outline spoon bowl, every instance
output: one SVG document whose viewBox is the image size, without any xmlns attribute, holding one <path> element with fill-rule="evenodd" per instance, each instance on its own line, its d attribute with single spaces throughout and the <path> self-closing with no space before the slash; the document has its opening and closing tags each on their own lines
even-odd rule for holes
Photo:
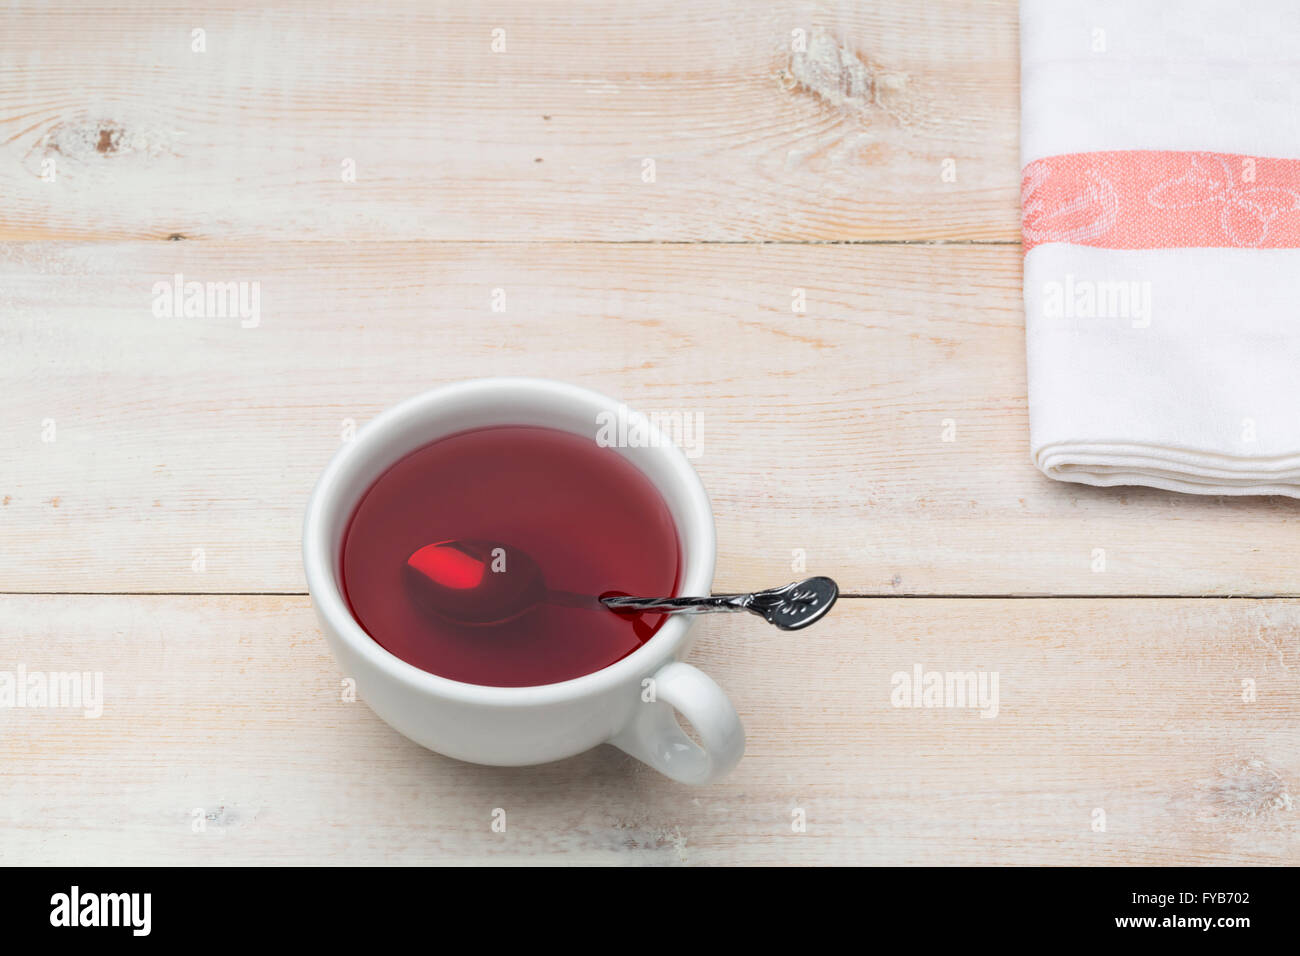
<svg viewBox="0 0 1300 956">
<path fill-rule="evenodd" d="M 477 627 L 489 627 L 515 620 L 547 601 L 548 592 L 541 570 L 529 555 L 517 549 L 507 549 L 498 543 L 478 540 L 449 539 L 421 547 L 407 559 L 406 574 L 408 591 L 422 609 L 453 623 Z"/>
</svg>

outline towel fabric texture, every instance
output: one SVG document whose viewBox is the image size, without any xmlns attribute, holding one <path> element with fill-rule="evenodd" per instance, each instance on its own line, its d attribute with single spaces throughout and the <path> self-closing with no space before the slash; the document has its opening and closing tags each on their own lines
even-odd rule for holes
<svg viewBox="0 0 1300 956">
<path fill-rule="evenodd" d="M 1300 0 L 1021 0 L 1022 142 L 1022 219 L 1031 449 L 1035 464 L 1052 478 L 1094 485 L 1137 485 L 1212 495 L 1300 494 Z"/>
</svg>

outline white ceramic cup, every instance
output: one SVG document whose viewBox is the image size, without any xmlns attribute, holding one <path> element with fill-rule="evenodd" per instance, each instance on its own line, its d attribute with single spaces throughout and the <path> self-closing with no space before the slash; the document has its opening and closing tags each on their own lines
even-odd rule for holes
<svg viewBox="0 0 1300 956">
<path fill-rule="evenodd" d="M 339 581 L 343 534 L 359 499 L 389 466 L 423 445 L 460 431 L 497 425 L 525 425 L 557 428 L 596 440 L 601 414 L 629 416 L 649 439 L 642 447 L 615 448 L 650 478 L 664 498 L 676 526 L 682 550 L 681 595 L 709 595 L 715 566 L 715 531 L 709 499 L 687 458 L 647 420 L 609 397 L 565 383 L 541 379 L 490 378 L 453 384 L 418 395 L 378 415 L 335 455 L 321 476 L 308 503 L 303 538 L 305 573 L 313 605 L 333 653 L 368 705 L 393 728 L 429 749 L 464 761 L 501 766 L 531 765 L 573 756 L 601 743 L 611 743 L 676 780 L 692 784 L 709 783 L 731 770 L 744 752 L 744 729 L 729 699 L 710 677 L 679 659 L 687 653 L 692 615 L 672 615 L 652 638 L 630 655 L 599 671 L 558 683 L 524 687 L 481 686 L 448 679 L 412 666 L 372 640 L 353 617 L 343 597 Z M 681 731 L 676 714 L 690 722 L 702 747 Z"/>
</svg>

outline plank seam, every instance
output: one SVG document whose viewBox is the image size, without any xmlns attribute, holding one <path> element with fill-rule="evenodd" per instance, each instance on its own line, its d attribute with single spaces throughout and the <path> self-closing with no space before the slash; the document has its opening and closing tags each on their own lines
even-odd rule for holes
<svg viewBox="0 0 1300 956">
<path fill-rule="evenodd" d="M 867 593 L 841 594 L 839 598 L 850 600 L 1241 600 L 1245 601 L 1274 600 L 1288 600 L 1300 598 L 1300 592 L 1259 594 L 1187 594 L 1171 593 L 1149 594 L 1132 593 L 1110 594 L 985 594 L 969 593 L 871 594 Z M 206 592 L 184 591 L 0 591 L 0 597 L 19 596 L 191 596 L 214 597 L 254 596 L 309 597 L 309 591 L 214 591 Z"/>
</svg>

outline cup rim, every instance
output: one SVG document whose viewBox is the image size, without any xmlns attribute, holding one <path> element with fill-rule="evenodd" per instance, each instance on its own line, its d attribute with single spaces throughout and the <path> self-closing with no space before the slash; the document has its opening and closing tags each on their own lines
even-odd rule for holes
<svg viewBox="0 0 1300 956">
<path fill-rule="evenodd" d="M 494 396 L 508 390 L 578 403 L 597 403 L 612 410 L 629 406 L 602 393 L 562 381 L 529 377 L 490 377 L 455 382 L 422 392 L 385 409 L 357 432 L 352 441 L 340 448 L 325 467 L 310 496 L 303 525 L 303 560 L 309 595 L 317 610 L 341 641 L 388 677 L 432 695 L 461 702 L 493 706 L 523 706 L 570 701 L 606 691 L 668 661 L 681 648 L 693 619 L 688 615 L 671 616 L 652 638 L 633 652 L 600 670 L 556 683 L 513 687 L 473 684 L 430 673 L 393 654 L 368 635 L 346 604 L 333 568 L 332 544 L 324 533 L 325 519 L 338 508 L 351 514 L 358 501 L 340 501 L 340 483 L 348 466 L 383 440 L 389 431 L 448 401 Z M 716 558 L 716 533 L 711 505 L 699 476 L 681 450 L 647 418 L 644 423 L 652 444 L 643 451 L 661 456 L 670 469 L 674 497 L 685 506 L 678 531 L 683 553 L 678 596 L 708 595 L 712 584 Z M 667 494 L 662 481 L 650 478 L 662 494 Z M 400 454 L 416 450 L 414 445 Z"/>
</svg>

